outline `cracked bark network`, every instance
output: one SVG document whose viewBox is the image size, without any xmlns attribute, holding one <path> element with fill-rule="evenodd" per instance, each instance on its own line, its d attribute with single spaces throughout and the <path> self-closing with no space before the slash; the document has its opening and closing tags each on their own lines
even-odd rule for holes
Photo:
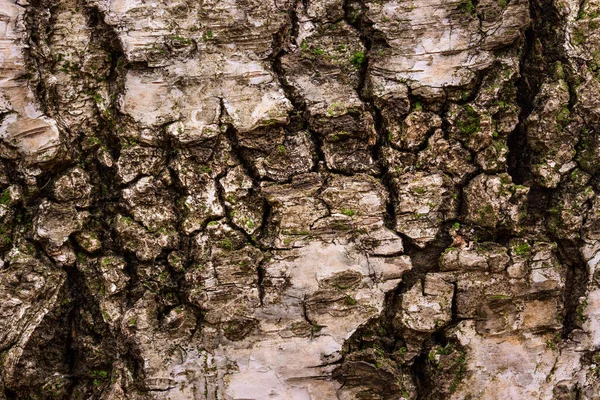
<svg viewBox="0 0 600 400">
<path fill-rule="evenodd" d="M 600 387 L 600 154 L 600 0 L 0 0 L 0 399 L 324 399 L 599 399 Z"/>
</svg>

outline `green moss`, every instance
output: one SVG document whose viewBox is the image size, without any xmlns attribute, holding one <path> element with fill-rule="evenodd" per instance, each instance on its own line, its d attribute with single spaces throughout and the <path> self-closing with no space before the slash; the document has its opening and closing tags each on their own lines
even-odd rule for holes
<svg viewBox="0 0 600 400">
<path fill-rule="evenodd" d="M 341 213 L 347 216 L 351 217 L 355 215 L 355 211 L 351 209 L 341 209 Z"/>
<path fill-rule="evenodd" d="M 4 234 L 0 234 L 0 246 L 7 246 L 11 244 L 12 242 L 12 238 L 9 236 Z"/>
<path fill-rule="evenodd" d="M 94 386 L 100 386 L 107 381 L 110 375 L 108 371 L 104 370 L 95 370 L 91 372 L 93 373 L 92 374 Z"/>
<path fill-rule="evenodd" d="M 466 371 L 466 355 L 464 352 L 459 358 L 455 366 L 455 372 L 454 377 L 449 389 L 451 393 L 455 392 L 459 384 L 463 379 L 465 375 Z"/>
<path fill-rule="evenodd" d="M 236 199 L 235 195 L 231 194 L 230 194 L 228 195 L 227 195 L 225 199 L 226 199 L 226 201 L 232 204 L 234 204 L 236 203 Z"/>
<path fill-rule="evenodd" d="M 90 145 L 103 145 L 102 141 L 97 137 L 93 136 L 88 138 L 88 143 L 89 141 Z"/>
<path fill-rule="evenodd" d="M 335 116 L 333 115 L 344 113 L 346 109 L 346 107 L 341 103 L 333 102 L 327 109 L 327 115 L 330 116 Z M 345 132 L 337 132 L 340 134 L 345 134 Z"/>
<path fill-rule="evenodd" d="M 553 338 L 547 340 L 546 343 L 546 347 L 554 351 L 558 350 L 557 349 L 557 345 L 561 343 L 562 337 L 560 333 L 559 333 L 552 337 Z"/>
<path fill-rule="evenodd" d="M 587 299 L 585 299 L 582 303 L 578 305 L 577 310 L 577 321 L 581 323 L 584 323 L 587 319 L 584 314 L 584 310 L 587 308 L 588 304 Z"/>
<path fill-rule="evenodd" d="M 570 111 L 567 106 L 563 106 L 559 112 L 556 118 L 557 123 L 563 128 L 570 123 Z"/>
<path fill-rule="evenodd" d="M 352 65 L 353 65 L 357 68 L 360 68 L 363 63 L 365 59 L 365 55 L 364 52 L 357 52 L 353 54 L 351 61 Z"/>
<path fill-rule="evenodd" d="M 1 205 L 5 205 L 9 203 L 11 200 L 11 198 L 9 190 L 7 189 L 8 190 L 4 190 L 0 196 L 0 203 Z"/>
<path fill-rule="evenodd" d="M 102 104 L 104 102 L 103 98 L 100 94 L 96 92 L 95 94 L 94 92 L 92 96 L 94 100 L 97 104 Z"/>
<path fill-rule="evenodd" d="M 171 36 L 171 39 L 182 44 L 186 46 L 192 44 L 193 42 L 189 39 L 182 36 L 181 36 L 175 35 L 177 36 Z"/>
<path fill-rule="evenodd" d="M 229 239 L 224 239 L 219 242 L 218 246 L 224 249 L 229 250 L 233 250 L 233 244 L 231 240 Z"/>
<path fill-rule="evenodd" d="M 164 281 L 168 280 L 169 276 L 169 275 L 168 271 L 164 271 L 158 276 L 159 280 Z"/>
<path fill-rule="evenodd" d="M 565 75 L 563 66 L 561 62 L 559 61 L 554 64 L 554 76 L 556 79 L 563 80 L 565 79 Z"/>
<path fill-rule="evenodd" d="M 132 147 L 137 145 L 138 143 L 136 139 L 132 138 L 123 138 L 121 142 L 121 149 L 124 150 Z"/>
<path fill-rule="evenodd" d="M 317 56 L 321 56 L 321 55 L 325 54 L 325 51 L 322 49 L 318 47 L 317 46 L 314 50 L 313 48 L 313 55 Z"/>
<path fill-rule="evenodd" d="M 529 254 L 531 250 L 531 248 L 529 244 L 527 243 L 523 243 L 514 247 L 514 250 L 517 255 L 521 256 L 525 256 Z"/>
<path fill-rule="evenodd" d="M 492 144 L 496 150 L 496 151 L 500 153 L 503 151 L 504 151 L 508 152 L 509 148 L 508 147 L 506 144 L 500 141 L 494 141 Z"/>
<path fill-rule="evenodd" d="M 462 12 L 463 14 L 471 16 L 475 16 L 476 14 L 476 9 L 475 5 L 472 0 L 462 0 L 458 7 L 458 11 Z"/>
<path fill-rule="evenodd" d="M 463 117 L 456 122 L 456 126 L 460 129 L 462 135 L 469 137 L 476 133 L 481 131 L 480 120 L 480 116 L 469 104 L 464 107 L 465 112 Z"/>
<path fill-rule="evenodd" d="M 491 226 L 495 225 L 496 214 L 492 206 L 491 205 L 487 205 L 483 207 L 482 207 L 478 210 L 479 218 L 480 223 L 484 225 L 491 225 Z"/>
<path fill-rule="evenodd" d="M 72 64 L 68 61 L 66 61 L 59 70 L 65 73 L 66 73 L 78 71 L 80 70 L 80 68 L 79 64 L 75 63 Z"/>
<path fill-rule="evenodd" d="M 572 39 L 574 44 L 579 45 L 581 45 L 585 43 L 586 41 L 586 36 L 584 32 L 579 29 L 575 29 L 573 32 Z"/>
<path fill-rule="evenodd" d="M 348 295 L 346 295 L 344 301 L 346 305 L 352 306 L 357 304 L 357 300 L 352 297 Z"/>
</svg>

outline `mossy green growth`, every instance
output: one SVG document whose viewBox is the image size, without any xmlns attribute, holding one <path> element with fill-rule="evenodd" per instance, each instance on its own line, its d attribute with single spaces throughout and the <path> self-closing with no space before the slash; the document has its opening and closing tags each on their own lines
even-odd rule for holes
<svg viewBox="0 0 600 400">
<path fill-rule="evenodd" d="M 588 305 L 588 302 L 586 298 L 583 302 L 578 305 L 577 310 L 577 321 L 581 323 L 584 323 L 587 319 L 587 318 L 584 314 L 584 312 Z"/>
<path fill-rule="evenodd" d="M 357 304 L 357 300 L 352 297 L 348 295 L 346 295 L 344 300 L 346 305 L 352 306 Z"/>
<path fill-rule="evenodd" d="M 557 349 L 557 347 L 560 343 L 562 339 L 562 335 L 559 333 L 553 337 L 547 340 L 546 343 L 546 347 L 552 350 L 552 351 L 556 351 Z"/>
<path fill-rule="evenodd" d="M 459 384 L 463 379 L 466 373 L 466 354 L 462 353 L 456 363 L 454 368 L 455 372 L 454 377 L 449 389 L 451 393 L 455 392 Z"/>
<path fill-rule="evenodd" d="M 450 343 L 445 346 L 436 346 L 430 350 L 428 357 L 430 363 L 437 366 L 437 369 L 442 369 L 446 372 L 439 376 L 444 379 L 452 378 L 449 388 L 450 393 L 455 392 L 459 384 L 465 377 L 467 370 L 466 368 L 467 358 L 465 349 L 458 345 Z"/>
<path fill-rule="evenodd" d="M 492 206 L 491 205 L 487 205 L 483 207 L 481 207 L 478 211 L 480 224 L 484 225 L 485 226 L 494 226 L 495 224 L 496 218 L 496 214 Z"/>
<path fill-rule="evenodd" d="M 355 215 L 355 211 L 351 209 L 341 209 L 341 213 L 347 216 L 351 217 Z"/>
<path fill-rule="evenodd" d="M 92 96 L 94 100 L 97 104 L 102 104 L 104 102 L 103 98 L 100 94 L 96 92 L 95 94 L 94 92 Z"/>
<path fill-rule="evenodd" d="M 561 62 L 559 61 L 554 64 L 554 77 L 557 79 L 563 80 L 565 79 L 565 75 L 563 66 Z"/>
<path fill-rule="evenodd" d="M 233 250 L 233 244 L 231 240 L 229 239 L 224 239 L 219 242 L 219 247 L 220 247 L 227 250 Z"/>
<path fill-rule="evenodd" d="M 481 131 L 480 118 L 479 114 L 474 110 L 472 106 L 467 105 L 463 108 L 465 112 L 463 117 L 456 122 L 456 126 L 460 129 L 462 135 L 469 137 L 477 132 Z"/>
<path fill-rule="evenodd" d="M 575 29 L 573 32 L 572 36 L 572 40 L 574 44 L 579 45 L 581 45 L 585 43 L 586 41 L 586 37 L 585 33 L 581 30 L 579 29 Z"/>
<path fill-rule="evenodd" d="M 0 247 L 3 246 L 7 246 L 11 244 L 12 242 L 12 238 L 9 236 L 2 233 L 0 233 Z"/>
<path fill-rule="evenodd" d="M 104 370 L 95 370 L 91 372 L 93 373 L 92 374 L 94 386 L 100 386 L 108 379 L 110 375 L 108 371 Z"/>
<path fill-rule="evenodd" d="M 585 171 L 592 174 L 596 174 L 600 169 L 600 161 L 595 153 L 595 149 L 600 139 L 595 136 L 589 129 L 582 129 L 580 135 L 580 140 L 577 146 L 577 155 L 576 159 L 580 167 Z"/>
<path fill-rule="evenodd" d="M 192 40 L 181 36 L 180 36 L 177 35 L 172 37 L 173 40 L 178 42 L 184 45 L 189 45 L 193 43 Z"/>
<path fill-rule="evenodd" d="M 472 0 L 462 0 L 458 7 L 458 10 L 464 14 L 471 16 L 475 16 L 476 14 L 476 9 L 475 5 Z"/>
<path fill-rule="evenodd" d="M 457 248 L 452 246 L 447 248 L 446 248 L 443 253 L 444 254 L 446 254 L 453 251 L 456 251 L 457 249 Z"/>
<path fill-rule="evenodd" d="M 8 204 L 11 200 L 11 198 L 9 190 L 7 189 L 8 190 L 4 190 L 0 196 L 0 204 L 4 205 Z"/>
<path fill-rule="evenodd" d="M 360 68 L 363 63 L 365 59 L 365 55 L 364 52 L 359 51 L 359 52 L 354 53 L 353 58 L 352 56 L 351 62 L 356 68 Z"/>
<path fill-rule="evenodd" d="M 529 244 L 527 243 L 523 243 L 514 247 L 514 250 L 517 255 L 521 256 L 525 256 L 529 254 L 531 250 L 531 248 Z"/>
<path fill-rule="evenodd" d="M 559 112 L 556 118 L 557 123 L 563 128 L 570 123 L 570 111 L 567 106 L 563 106 Z"/>
</svg>

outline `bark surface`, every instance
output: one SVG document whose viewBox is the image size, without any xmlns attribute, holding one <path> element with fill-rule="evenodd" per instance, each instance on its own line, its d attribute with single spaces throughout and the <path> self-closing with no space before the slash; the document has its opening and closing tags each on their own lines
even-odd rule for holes
<svg viewBox="0 0 600 400">
<path fill-rule="evenodd" d="M 301 400 L 354 399 L 600 399 L 600 0 L 0 0 L 0 399 L 286 399 Z"/>
</svg>

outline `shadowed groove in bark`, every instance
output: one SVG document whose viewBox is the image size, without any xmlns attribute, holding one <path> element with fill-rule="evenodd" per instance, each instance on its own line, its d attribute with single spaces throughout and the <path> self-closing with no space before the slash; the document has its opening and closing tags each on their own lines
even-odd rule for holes
<svg viewBox="0 0 600 400">
<path fill-rule="evenodd" d="M 67 273 L 66 294 L 70 309 L 67 328 L 69 333 L 65 349 L 65 359 L 70 369 L 66 388 L 68 398 L 72 397 L 76 391 L 87 390 L 100 384 L 93 382 L 93 365 L 89 364 L 89 356 L 82 347 L 81 336 L 93 337 L 102 349 L 103 356 L 108 358 L 104 365 L 95 365 L 110 375 L 112 361 L 119 357 L 132 365 L 132 370 L 140 374 L 140 369 L 137 365 L 139 357 L 135 354 L 135 350 L 130 348 L 118 355 L 116 340 L 108 330 L 100 309 L 93 296 L 87 289 L 86 276 L 76 268 L 64 268 Z M 123 89 L 124 54 L 119 40 L 112 28 L 105 24 L 101 12 L 83 1 L 77 0 L 77 12 L 83 12 L 86 16 L 92 43 L 106 53 L 106 58 L 110 64 L 106 81 L 114 97 L 104 114 L 97 112 L 99 127 L 95 133 L 101 138 L 102 145 L 116 158 L 121 148 L 118 139 L 116 117 L 119 113 L 117 104 L 114 100 Z M 83 149 L 82 136 L 72 138 L 72 145 L 67 144 L 68 152 L 78 156 L 66 157 L 67 161 L 80 158 L 89 161 L 88 167 L 93 179 L 102 176 L 95 186 L 104 188 L 105 192 L 100 198 L 99 202 L 90 206 L 91 214 L 102 214 L 101 225 L 105 252 L 119 252 L 112 240 L 112 217 L 117 214 L 114 206 L 119 200 L 114 195 L 117 191 L 118 184 L 113 170 L 103 167 L 92 159 L 93 151 L 98 148 Z M 38 0 L 32 3 L 25 17 L 31 34 L 31 48 L 26 53 L 26 59 L 30 67 L 50 74 L 55 60 L 46 58 L 47 54 L 39 50 L 40 41 L 50 41 L 54 19 L 54 13 L 59 12 L 61 5 Z M 36 93 L 38 100 L 50 115 L 60 120 L 61 109 L 52 110 L 47 104 L 54 104 L 55 88 L 48 85 L 47 76 L 43 74 L 38 81 Z M 49 170 L 43 177 L 47 182 L 38 198 L 51 197 L 52 182 L 75 164 L 67 162 Z M 134 265 L 138 262 L 128 254 L 118 254 L 126 260 L 126 271 L 131 279 L 129 285 L 130 289 L 137 281 Z M 81 314 L 90 313 L 101 328 L 86 328 Z M 72 240 L 75 251 L 80 255 L 84 251 Z M 45 12 L 49 12 L 48 20 L 40 21 Z M 47 24 L 47 30 L 35 28 Z M 133 290 L 127 290 L 127 296 L 133 294 Z M 101 329 L 99 334 L 93 329 Z M 49 53 L 50 58 L 57 55 Z M 68 129 L 62 124 L 61 129 Z M 74 133 L 70 131 L 68 137 Z"/>
</svg>

